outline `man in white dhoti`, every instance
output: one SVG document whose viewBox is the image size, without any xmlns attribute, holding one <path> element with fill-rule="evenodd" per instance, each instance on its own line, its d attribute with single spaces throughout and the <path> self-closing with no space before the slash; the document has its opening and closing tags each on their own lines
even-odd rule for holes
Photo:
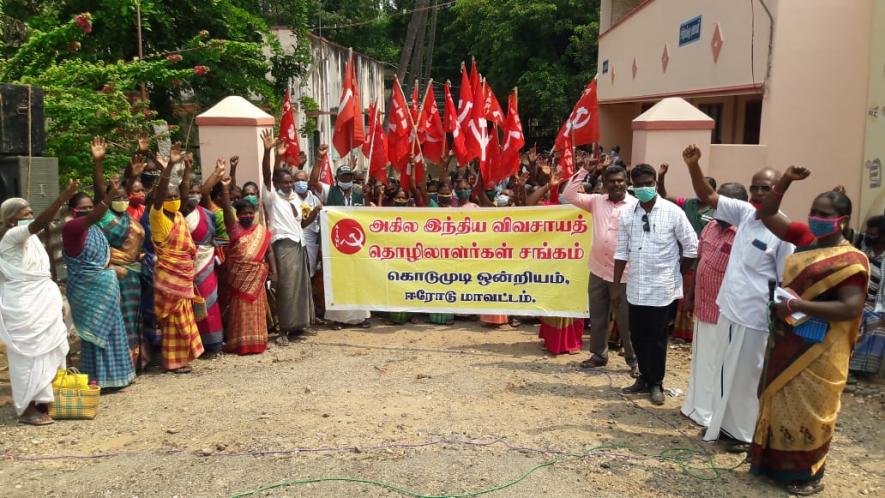
<svg viewBox="0 0 885 498">
<path fill-rule="evenodd" d="M 6 346 L 14 406 L 21 423 L 33 425 L 45 425 L 53 423 L 47 411 L 53 400 L 52 381 L 58 369 L 66 367 L 66 358 L 69 348 L 63 314 L 63 299 L 58 287 L 51 279 L 50 259 L 36 234 L 47 227 L 58 211 L 77 192 L 78 184 L 73 181 L 55 202 L 35 218 L 28 202 L 20 198 L 9 198 L 0 205 L 0 217 L 2 221 L 0 245 L 0 339 Z"/>
<path fill-rule="evenodd" d="M 728 340 L 716 379 L 719 387 L 714 396 L 712 418 L 703 440 L 712 441 L 721 437 L 733 441 L 728 450 L 735 452 L 748 451 L 754 432 L 758 409 L 757 387 L 763 366 L 768 336 L 769 281 L 778 281 L 783 270 L 784 259 L 794 251 L 794 246 L 781 240 L 769 231 L 756 216 L 756 210 L 767 195 L 778 195 L 772 190 L 781 173 L 768 167 L 756 173 L 752 178 L 749 202 L 719 196 L 707 183 L 699 164 L 700 150 L 695 146 L 688 146 L 683 153 L 697 197 L 716 209 L 716 217 L 737 227 L 728 265 L 717 300 L 720 311 L 717 332 Z"/>
</svg>

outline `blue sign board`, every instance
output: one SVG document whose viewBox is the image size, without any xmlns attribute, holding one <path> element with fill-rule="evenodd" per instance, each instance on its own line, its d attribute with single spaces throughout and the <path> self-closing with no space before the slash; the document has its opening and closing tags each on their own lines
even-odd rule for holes
<svg viewBox="0 0 885 498">
<path fill-rule="evenodd" d="M 607 74 L 609 70 L 609 61 L 610 60 L 606 59 L 603 61 L 602 68 L 602 74 Z"/>
<path fill-rule="evenodd" d="M 679 30 L 679 47 L 683 46 L 687 44 L 695 42 L 699 40 L 701 35 L 701 16 L 698 16 L 681 24 Z"/>
</svg>

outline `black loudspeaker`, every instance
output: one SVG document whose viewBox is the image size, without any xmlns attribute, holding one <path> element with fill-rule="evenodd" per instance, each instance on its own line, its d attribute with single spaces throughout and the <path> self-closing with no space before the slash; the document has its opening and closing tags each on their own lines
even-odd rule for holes
<svg viewBox="0 0 885 498">
<path fill-rule="evenodd" d="M 29 158 L 24 156 L 0 156 L 0 201 L 13 197 L 22 197 L 29 200 L 35 215 L 47 208 L 59 196 L 58 159 L 53 157 L 31 157 L 29 163 Z M 29 168 L 30 170 L 30 193 L 27 192 L 29 179 Z"/>
<path fill-rule="evenodd" d="M 33 86 L 5 84 L 0 84 L 0 155 L 21 155 L 42 156 L 45 150 L 44 97 L 42 88 Z"/>
</svg>

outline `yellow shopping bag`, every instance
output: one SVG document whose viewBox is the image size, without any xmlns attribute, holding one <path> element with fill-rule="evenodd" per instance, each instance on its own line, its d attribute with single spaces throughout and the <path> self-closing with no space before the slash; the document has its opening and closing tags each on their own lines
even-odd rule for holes
<svg viewBox="0 0 885 498">
<path fill-rule="evenodd" d="M 52 383 L 53 391 L 61 388 L 78 389 L 87 389 L 89 385 L 88 375 L 79 373 L 78 369 L 72 367 L 67 369 L 59 369 Z"/>
</svg>

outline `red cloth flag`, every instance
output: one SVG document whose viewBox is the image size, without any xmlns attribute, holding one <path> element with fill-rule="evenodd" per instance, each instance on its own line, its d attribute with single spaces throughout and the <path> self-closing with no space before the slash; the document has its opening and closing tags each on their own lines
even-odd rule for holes
<svg viewBox="0 0 885 498">
<path fill-rule="evenodd" d="M 332 185 L 334 181 L 334 178 L 328 153 L 323 156 L 323 158 L 320 167 L 321 167 L 320 176 L 320 182 L 324 183 L 328 185 Z"/>
<path fill-rule="evenodd" d="M 378 182 L 386 184 L 387 180 L 386 166 L 389 162 L 385 136 L 382 130 L 382 124 L 380 114 L 377 109 L 377 107 L 373 102 L 369 109 L 369 126 L 368 139 L 362 146 L 362 152 L 369 160 L 369 175 L 375 178 Z"/>
<path fill-rule="evenodd" d="M 472 120 L 475 106 L 481 104 L 482 100 L 474 102 L 474 91 L 465 67 L 462 63 L 461 85 L 459 92 L 459 102 L 457 119 L 463 132 L 467 154 L 465 164 L 471 160 L 478 158 L 480 155 L 480 148 L 479 143 L 471 132 L 469 124 Z"/>
<path fill-rule="evenodd" d="M 294 166 L 298 164 L 300 159 L 299 155 L 301 151 L 299 146 L 294 114 L 290 101 L 290 96 L 288 88 L 285 93 L 280 122 L 279 138 L 281 142 L 287 145 L 286 151 L 283 157 L 285 162 L 290 165 Z"/>
<path fill-rule="evenodd" d="M 485 83 L 485 97 L 484 104 L 485 116 L 488 121 L 498 126 L 504 126 L 505 118 L 503 111 L 487 80 Z"/>
<path fill-rule="evenodd" d="M 471 64 L 470 83 L 471 89 L 475 89 L 476 87 L 480 86 L 481 82 L 481 78 L 478 72 L 475 58 L 471 57 Z M 482 100 L 474 101 L 475 105 L 480 105 Z"/>
<path fill-rule="evenodd" d="M 418 85 L 417 80 L 413 86 L 410 106 L 410 110 L 413 122 L 417 123 L 419 115 L 419 105 L 418 98 L 419 100 L 418 89 Z"/>
<path fill-rule="evenodd" d="M 338 114 L 336 118 L 332 141 L 340 156 L 345 156 L 354 148 L 363 144 L 365 140 L 365 134 L 361 104 L 359 100 L 359 92 L 353 66 L 353 59 L 351 54 L 346 65 L 344 79 L 342 83 L 342 94 L 339 101 Z"/>
<path fill-rule="evenodd" d="M 472 116 L 468 123 L 468 131 L 479 152 L 480 168 L 481 172 L 488 172 L 488 165 L 487 148 L 489 141 L 488 128 L 483 105 L 476 105 L 473 110 Z M 484 96 L 483 81 L 474 88 L 474 102 L 484 103 Z"/>
<path fill-rule="evenodd" d="M 600 128 L 599 124 L 598 103 L 597 86 L 595 78 L 588 85 L 568 118 L 560 130 L 556 138 L 555 145 L 555 150 L 563 150 L 566 135 L 571 135 L 572 147 L 592 143 L 599 141 Z"/>
<path fill-rule="evenodd" d="M 518 172 L 520 164 L 520 152 L 525 144 L 525 139 L 523 133 L 520 119 L 518 114 L 517 97 L 515 89 L 510 95 L 508 99 L 508 110 L 506 122 L 504 128 L 505 135 L 503 149 L 501 154 L 500 169 L 493 173 L 493 181 L 500 181 Z"/>
<path fill-rule="evenodd" d="M 392 90 L 391 107 L 391 112 L 389 116 L 388 141 L 388 154 L 391 164 L 402 174 L 407 166 L 411 150 L 409 140 L 411 128 L 408 105 L 398 78 L 396 76 Z"/>
<path fill-rule="evenodd" d="M 498 183 L 509 175 L 500 176 L 502 170 L 501 161 L 501 153 L 500 144 L 498 136 L 498 129 L 495 125 L 489 131 L 488 142 L 486 148 L 486 162 L 481 162 L 480 169 L 484 183 L 488 188 Z"/>
<path fill-rule="evenodd" d="M 571 140 L 571 135 L 565 135 L 563 142 L 563 148 L 557 150 L 561 150 L 560 164 L 561 178 L 570 178 L 574 173 L 574 147 Z"/>
<path fill-rule="evenodd" d="M 446 137 L 441 118 L 437 108 L 436 101 L 431 82 L 427 87 L 418 122 L 418 134 L 422 147 L 422 153 L 425 159 L 432 161 L 433 163 L 440 164 L 444 153 L 446 149 Z"/>
<path fill-rule="evenodd" d="M 466 165 L 470 160 L 469 153 L 466 146 L 465 137 L 460 123 L 457 116 L 455 107 L 450 90 L 450 84 L 448 81 L 444 88 L 446 102 L 445 105 L 445 128 L 447 132 L 452 134 L 452 148 L 457 159 L 459 165 Z"/>
</svg>

